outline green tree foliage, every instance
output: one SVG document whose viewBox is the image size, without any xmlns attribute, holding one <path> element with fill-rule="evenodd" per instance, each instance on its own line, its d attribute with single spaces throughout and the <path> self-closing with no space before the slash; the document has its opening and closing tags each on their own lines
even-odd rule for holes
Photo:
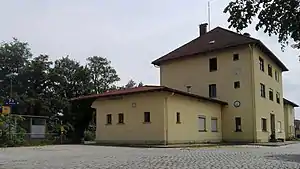
<svg viewBox="0 0 300 169">
<path fill-rule="evenodd" d="M 62 120 L 65 126 L 67 126 L 69 131 L 73 131 L 79 138 L 83 136 L 84 131 L 88 126 L 89 121 L 92 117 L 93 110 L 90 106 L 93 100 L 78 102 L 72 105 L 70 99 L 84 95 L 101 93 L 111 89 L 116 89 L 115 83 L 120 80 L 115 69 L 111 66 L 111 62 L 105 58 L 97 56 L 89 57 L 86 65 L 82 65 L 77 61 L 70 58 L 69 56 L 63 57 L 52 62 L 47 55 L 41 55 L 34 57 L 31 52 L 28 43 L 21 42 L 15 38 L 10 42 L 4 42 L 0 44 L 0 103 L 3 103 L 5 99 L 10 97 L 10 84 L 12 79 L 13 97 L 20 103 L 12 109 L 14 114 L 39 115 L 43 115 L 51 117 L 52 121 L 50 126 L 52 131 L 57 131 L 57 119 Z M 5 75 L 11 73 L 17 73 L 17 75 L 10 78 Z M 62 113 L 62 117 L 57 116 L 58 111 Z"/>
<path fill-rule="evenodd" d="M 282 45 L 283 49 L 288 43 L 290 37 L 296 44 L 293 45 L 294 48 L 300 49 L 300 0 L 234 0 L 225 8 L 224 12 L 230 14 L 227 22 L 231 22 L 229 27 L 234 27 L 238 32 L 249 26 L 253 21 L 256 17 L 258 19 L 258 23 L 256 25 L 256 30 L 263 29 L 265 33 L 278 36 L 278 40 Z"/>
<path fill-rule="evenodd" d="M 0 147 L 13 146 L 17 146 L 22 145 L 25 141 L 25 130 L 17 124 L 22 122 L 24 120 L 22 117 L 14 116 L 8 116 L 0 115 Z"/>
<path fill-rule="evenodd" d="M 126 85 L 119 87 L 119 89 L 125 89 L 137 87 L 141 87 L 144 86 L 142 82 L 139 82 L 138 84 L 132 79 L 130 79 L 127 83 Z"/>
<path fill-rule="evenodd" d="M 119 81 L 120 79 L 117 74 L 115 69 L 110 65 L 112 63 L 105 58 L 97 56 L 95 56 L 87 58 L 88 63 L 87 66 L 90 72 L 90 76 L 92 85 L 93 86 L 92 89 L 93 93 L 102 93 L 110 89 L 112 89 L 111 88 L 115 82 Z"/>
</svg>

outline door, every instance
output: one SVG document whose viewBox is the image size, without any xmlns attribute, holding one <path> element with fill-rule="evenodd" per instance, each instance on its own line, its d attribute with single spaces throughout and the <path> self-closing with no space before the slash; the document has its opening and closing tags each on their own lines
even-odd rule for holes
<svg viewBox="0 0 300 169">
<path fill-rule="evenodd" d="M 271 129 L 271 140 L 276 138 L 275 135 L 276 131 L 275 126 L 275 115 L 274 114 L 270 114 L 270 121 L 271 125 L 270 123 Z"/>
</svg>

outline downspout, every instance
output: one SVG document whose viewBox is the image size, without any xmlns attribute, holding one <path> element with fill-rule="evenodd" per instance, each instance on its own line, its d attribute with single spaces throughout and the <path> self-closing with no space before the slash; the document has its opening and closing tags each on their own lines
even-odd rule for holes
<svg viewBox="0 0 300 169">
<path fill-rule="evenodd" d="M 167 145 L 168 143 L 168 98 L 172 97 L 174 94 L 174 92 L 172 92 L 172 94 L 164 98 L 164 145 Z"/>
<path fill-rule="evenodd" d="M 256 124 L 256 111 L 255 94 L 255 82 L 254 78 L 255 80 L 254 73 L 254 60 L 253 51 L 253 47 L 250 43 L 249 45 L 250 53 L 250 59 L 251 75 L 251 87 L 252 101 L 253 107 L 252 105 L 252 110 L 253 126 L 253 142 L 257 142 Z"/>
</svg>

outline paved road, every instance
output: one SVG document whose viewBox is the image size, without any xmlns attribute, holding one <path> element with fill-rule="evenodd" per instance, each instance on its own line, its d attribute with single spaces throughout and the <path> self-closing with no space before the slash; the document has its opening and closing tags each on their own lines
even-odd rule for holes
<svg viewBox="0 0 300 169">
<path fill-rule="evenodd" d="M 171 149 L 157 148 L 158 149 L 135 148 L 106 147 L 96 146 L 71 145 L 53 146 L 48 146 L 35 148 L 33 147 L 13 148 L 1 149 L 0 154 L 0 169 L 116 169 L 120 168 L 125 169 L 194 169 L 207 169 L 238 169 L 251 168 L 256 169 L 260 168 L 269 169 L 282 169 L 289 168 L 300 169 L 300 143 L 287 146 L 281 147 L 261 147 L 237 146 L 214 148 Z"/>
</svg>

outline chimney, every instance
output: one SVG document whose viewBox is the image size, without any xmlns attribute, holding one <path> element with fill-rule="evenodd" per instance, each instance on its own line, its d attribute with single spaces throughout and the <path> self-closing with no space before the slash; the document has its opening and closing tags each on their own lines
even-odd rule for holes
<svg viewBox="0 0 300 169">
<path fill-rule="evenodd" d="M 191 93 L 191 87 L 193 86 L 188 86 L 190 85 L 186 86 L 188 94 L 189 93 Z"/>
<path fill-rule="evenodd" d="M 201 24 L 199 26 L 200 36 L 201 36 L 207 33 L 207 25 L 209 24 L 206 23 Z"/>
</svg>

